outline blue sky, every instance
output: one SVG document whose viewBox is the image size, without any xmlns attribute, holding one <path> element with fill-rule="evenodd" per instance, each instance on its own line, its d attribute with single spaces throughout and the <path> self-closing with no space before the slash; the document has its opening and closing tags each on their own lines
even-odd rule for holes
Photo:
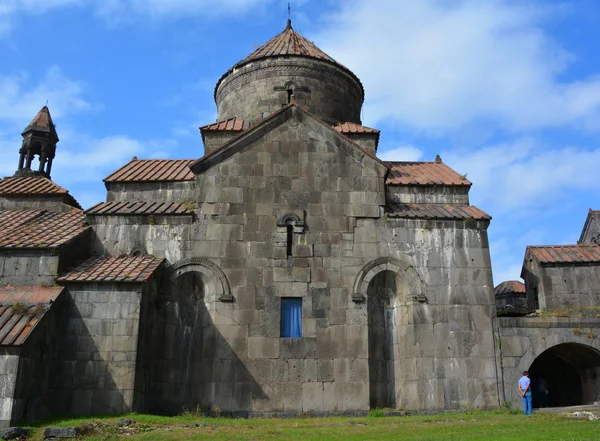
<svg viewBox="0 0 600 441">
<path fill-rule="evenodd" d="M 518 278 L 526 245 L 576 243 L 589 208 L 600 209 L 600 54 L 600 3 L 595 0 L 550 1 L 520 0 L 304 0 L 292 2 L 294 27 L 359 76 L 367 90 L 362 123 L 381 129 L 380 157 L 397 160 L 431 160 L 439 153 L 444 161 L 474 182 L 470 201 L 494 216 L 489 231 L 495 282 Z M 0 0 L 0 176 L 12 175 L 17 165 L 21 131 L 47 100 L 61 139 L 52 178 L 70 190 L 86 208 L 106 197 L 101 179 L 136 155 L 141 158 L 196 158 L 204 154 L 198 127 L 217 119 L 212 92 L 217 79 L 232 65 L 283 29 L 287 16 L 287 1 L 273 0 Z"/>
</svg>

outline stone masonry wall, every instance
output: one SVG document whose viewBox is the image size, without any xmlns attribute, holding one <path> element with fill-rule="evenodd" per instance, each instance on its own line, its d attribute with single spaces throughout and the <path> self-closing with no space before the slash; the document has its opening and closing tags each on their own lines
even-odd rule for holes
<svg viewBox="0 0 600 441">
<path fill-rule="evenodd" d="M 505 400 L 518 409 L 521 405 L 521 398 L 517 388 L 517 383 L 524 370 L 530 370 L 532 365 L 537 358 L 546 351 L 559 345 L 572 344 L 584 354 L 586 359 L 594 360 L 600 350 L 600 340 L 597 335 L 600 327 L 600 319 L 594 318 L 533 317 L 513 318 L 503 317 L 498 320 L 502 351 L 502 363 L 504 383 Z M 600 397 L 600 383 L 596 374 L 600 366 L 600 360 L 598 360 L 591 378 L 597 382 L 594 388 L 597 392 L 595 397 L 587 401 L 584 393 L 584 402 L 579 404 L 589 404 Z M 575 368 L 579 370 L 580 366 L 576 366 L 577 360 L 570 360 L 575 363 Z"/>
<path fill-rule="evenodd" d="M 19 362 L 18 377 L 15 393 L 15 401 L 13 411 L 13 423 L 24 420 L 31 421 L 51 418 L 54 403 L 53 399 L 45 400 L 44 396 L 50 387 L 51 379 L 54 374 L 52 370 L 52 362 L 58 348 L 58 344 L 61 327 L 65 322 L 66 316 L 65 304 L 67 295 L 63 292 L 51 305 L 43 305 L 47 310 L 42 319 L 28 338 L 22 348 Z"/>
<path fill-rule="evenodd" d="M 10 253 L 0 253 L 0 285 L 26 286 L 47 285 L 52 285 L 58 272 L 59 260 L 59 255 L 51 252 L 16 252 L 12 249 Z"/>
<path fill-rule="evenodd" d="M 225 132 L 216 132 L 208 131 L 203 133 L 204 155 L 207 155 L 211 153 L 221 147 L 232 139 L 240 133 L 238 132 L 229 131 Z"/>
<path fill-rule="evenodd" d="M 473 406 L 477 408 L 498 406 L 499 370 L 495 333 L 493 327 L 495 311 L 489 249 L 485 223 L 468 223 L 461 221 L 413 221 L 389 219 L 373 226 L 371 221 L 359 220 L 354 231 L 353 256 L 375 257 L 384 255 L 397 261 L 391 268 L 396 274 L 397 294 L 392 303 L 394 307 L 394 326 L 393 333 L 394 360 L 391 366 L 396 384 L 395 406 L 410 409 L 453 409 Z M 364 324 L 368 308 L 360 303 L 351 308 L 361 318 L 360 323 Z M 350 284 L 357 269 L 349 267 L 344 284 Z"/>
<path fill-rule="evenodd" d="M 64 202 L 65 198 L 63 196 L 53 197 L 32 197 L 30 196 L 25 198 L 12 198 L 0 197 L 0 210 L 43 209 L 58 212 L 70 212 L 74 207 Z"/>
<path fill-rule="evenodd" d="M 413 186 L 387 185 L 388 195 L 388 200 L 393 203 L 420 204 L 458 204 L 469 205 L 469 187 L 463 186 Z"/>
<path fill-rule="evenodd" d="M 254 123 L 279 110 L 288 103 L 288 87 L 293 87 L 296 101 L 307 108 L 313 114 L 330 124 L 345 122 L 360 123 L 360 112 L 363 101 L 363 92 L 357 79 L 343 70 L 328 63 L 300 57 L 287 57 L 266 59 L 250 63 L 229 74 L 218 86 L 215 96 L 218 112 L 218 121 L 234 117 L 240 118 L 250 123 Z"/>
<path fill-rule="evenodd" d="M 586 230 L 583 233 L 579 243 L 586 244 L 596 244 L 600 245 L 600 214 L 594 214 L 591 218 Z"/>
<path fill-rule="evenodd" d="M 126 183 L 107 183 L 107 202 L 118 201 L 154 201 L 154 197 L 159 193 L 164 201 L 179 202 L 189 201 L 193 200 L 193 182 L 189 181 L 181 182 L 154 182 L 142 183 L 138 182 Z M 199 148 L 198 155 L 202 154 Z"/>
<path fill-rule="evenodd" d="M 239 152 L 203 170 L 196 179 L 197 220 L 189 238 L 180 237 L 181 261 L 170 261 L 173 272 L 157 301 L 151 338 L 156 350 L 150 352 L 146 409 L 177 413 L 187 406 L 219 407 L 222 411 L 248 415 L 308 412 L 341 413 L 366 412 L 370 405 L 368 329 L 368 295 L 356 303 L 352 297 L 365 266 L 385 258 L 380 271 L 388 267 L 397 275 L 398 293 L 395 297 L 394 361 L 396 405 L 413 409 L 429 409 L 497 406 L 499 382 L 493 321 L 495 312 L 486 228 L 488 223 L 404 221 L 380 218 L 385 169 L 316 121 L 288 109 L 272 127 L 245 146 L 231 145 Z M 281 300 L 284 296 L 303 299 L 303 336 L 299 339 L 280 338 Z M 292 256 L 287 256 L 287 228 L 277 222 L 293 213 Z M 163 240 L 151 232 L 146 240 Z M 234 302 L 224 301 L 227 291 Z"/>
<path fill-rule="evenodd" d="M 185 252 L 193 243 L 193 238 L 197 236 L 200 225 L 194 221 L 195 215 L 171 216 L 131 216 L 89 216 L 88 220 L 95 233 L 92 238 L 92 252 L 97 255 L 109 255 L 114 256 L 129 255 L 133 252 L 142 250 L 146 253 L 159 258 L 165 258 L 172 262 L 180 260 Z M 167 200 L 165 193 L 157 193 L 154 200 Z"/>
<path fill-rule="evenodd" d="M 5 428 L 11 426 L 14 402 L 14 393 L 17 381 L 20 350 L 18 348 L 6 347 L 0 348 L 0 428 Z"/>
<path fill-rule="evenodd" d="M 54 363 L 54 373 L 48 398 L 53 400 L 52 412 L 56 415 L 92 415 L 129 412 L 133 410 L 133 404 L 142 286 L 135 284 L 68 284 L 67 321 L 60 338 L 60 349 Z"/>
<path fill-rule="evenodd" d="M 600 266 L 596 264 L 576 264 L 556 266 L 550 265 L 540 265 L 534 260 L 526 260 L 524 265 L 525 271 L 525 277 L 529 298 L 535 297 L 534 291 L 536 288 L 539 301 L 539 308 L 549 310 L 564 308 L 585 307 L 593 307 L 598 305 L 598 298 L 600 298 Z"/>
</svg>

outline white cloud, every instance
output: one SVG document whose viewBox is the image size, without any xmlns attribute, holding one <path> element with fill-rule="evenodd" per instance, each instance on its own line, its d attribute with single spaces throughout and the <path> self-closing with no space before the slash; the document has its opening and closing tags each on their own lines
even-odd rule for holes
<svg viewBox="0 0 600 441">
<path fill-rule="evenodd" d="M 31 80 L 27 74 L 0 77 L 0 120 L 21 124 L 23 128 L 37 113 L 47 101 L 52 110 L 52 117 L 62 117 L 70 113 L 86 110 L 91 108 L 90 104 L 82 97 L 83 89 L 82 83 L 66 78 L 59 67 L 54 66 L 48 69 L 37 85 L 31 85 Z"/>
<path fill-rule="evenodd" d="M 443 156 L 448 164 L 461 173 L 466 173 L 469 180 L 474 183 L 471 193 L 472 201 L 490 208 L 494 212 L 501 213 L 519 208 L 519 213 L 524 216 L 542 208 L 549 210 L 552 205 L 560 205 L 571 194 L 579 190 L 600 191 L 600 183 L 597 166 L 600 162 L 600 149 L 586 149 L 570 146 L 547 150 L 531 139 L 522 139 L 514 142 L 484 148 L 472 152 L 462 151 L 445 152 Z"/>
<path fill-rule="evenodd" d="M 354 71 L 363 81 L 366 91 L 365 118 L 373 123 L 389 118 L 410 128 L 442 135 L 478 123 L 492 124 L 496 128 L 517 131 L 574 124 L 591 129 L 600 129 L 600 77 L 594 76 L 571 82 L 560 80 L 574 58 L 542 29 L 544 22 L 553 12 L 546 3 L 467 0 L 448 2 L 437 0 L 354 0 L 343 2 L 339 13 L 331 14 L 321 33 L 314 36 L 322 48 Z"/>
<path fill-rule="evenodd" d="M 54 9 L 58 9 L 70 6 L 86 6 L 91 8 L 99 15 L 111 21 L 123 21 L 130 20 L 135 17 L 145 17 L 153 19 L 178 18 L 184 18 L 194 16 L 212 17 L 226 15 L 240 15 L 264 6 L 274 0 L 0 0 L 0 35 L 7 33 L 16 26 L 16 17 L 23 15 L 42 14 Z"/>
<path fill-rule="evenodd" d="M 15 25 L 14 18 L 18 13 L 31 14 L 42 14 L 52 9 L 79 4 L 81 4 L 86 0 L 0 0 L 0 35 L 9 32 Z"/>
<path fill-rule="evenodd" d="M 100 15 L 114 19 L 118 19 L 129 18 L 133 15 L 149 17 L 155 19 L 188 17 L 193 16 L 200 16 L 241 15 L 252 9 L 263 6 L 272 1 L 270 0 L 105 0 L 94 5 Z"/>
<path fill-rule="evenodd" d="M 378 156 L 381 160 L 388 161 L 417 161 L 421 159 L 423 155 L 423 151 L 416 147 L 409 145 L 404 146 L 400 146 L 396 148 L 381 151 L 378 151 Z"/>
<path fill-rule="evenodd" d="M 0 149 L 3 153 L 5 160 L 0 163 L 0 177 L 11 176 L 17 168 L 22 129 L 29 123 L 48 99 L 50 111 L 56 124 L 60 139 L 52 170 L 52 179 L 67 188 L 78 199 L 80 194 L 85 198 L 79 201 L 84 207 L 104 199 L 105 190 L 102 181 L 104 177 L 126 163 L 135 155 L 142 157 L 167 157 L 177 144 L 172 140 L 139 140 L 123 135 L 88 134 L 72 129 L 73 121 L 84 112 L 102 106 L 97 104 L 93 106 L 83 96 L 84 87 L 80 82 L 67 78 L 58 67 L 52 67 L 40 78 L 32 78 L 27 74 L 0 77 Z"/>
</svg>

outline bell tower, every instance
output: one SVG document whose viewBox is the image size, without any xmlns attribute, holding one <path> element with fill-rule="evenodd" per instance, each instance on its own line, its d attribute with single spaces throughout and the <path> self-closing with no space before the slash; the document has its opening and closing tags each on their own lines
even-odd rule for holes
<svg viewBox="0 0 600 441">
<path fill-rule="evenodd" d="M 59 140 L 56 130 L 49 111 L 48 107 L 44 106 L 24 130 L 22 134 L 23 139 L 22 146 L 19 152 L 20 154 L 18 168 L 14 176 L 19 177 L 41 176 L 50 178 L 52 163 L 55 156 L 56 146 Z M 39 162 L 39 166 L 32 168 L 33 162 L 37 155 Z"/>
</svg>

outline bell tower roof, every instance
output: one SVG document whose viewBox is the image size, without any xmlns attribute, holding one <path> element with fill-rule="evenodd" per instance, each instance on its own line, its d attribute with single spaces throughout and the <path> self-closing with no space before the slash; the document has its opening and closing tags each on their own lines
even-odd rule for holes
<svg viewBox="0 0 600 441">
<path fill-rule="evenodd" d="M 55 138 L 55 142 L 58 142 L 58 136 L 48 108 L 47 106 L 44 106 L 37 114 L 24 130 L 21 135 L 24 135 L 30 132 L 36 132 L 49 134 L 51 137 Z"/>
</svg>

